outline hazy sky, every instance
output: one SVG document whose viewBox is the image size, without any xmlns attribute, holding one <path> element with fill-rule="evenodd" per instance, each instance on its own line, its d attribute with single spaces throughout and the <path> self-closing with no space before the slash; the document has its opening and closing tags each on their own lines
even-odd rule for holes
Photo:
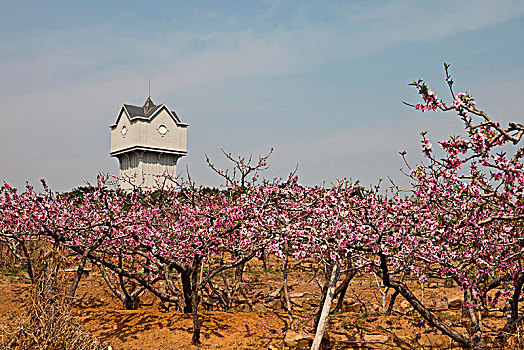
<svg viewBox="0 0 524 350">
<path fill-rule="evenodd" d="M 173 108 L 188 127 L 188 156 L 180 159 L 177 172 L 185 172 L 188 166 L 193 179 L 206 185 L 217 185 L 221 181 L 206 167 L 204 153 L 224 166 L 219 149 L 242 155 L 266 153 L 272 146 L 275 150 L 266 177 L 285 176 L 298 165 L 301 182 L 309 186 L 345 177 L 371 184 L 388 176 L 405 185 L 406 179 L 399 173 L 404 164 L 397 152 L 406 150 L 411 163 L 420 161 L 420 132 L 427 130 L 433 142 L 462 131 L 460 120 L 451 114 L 417 112 L 402 105 L 402 101 L 418 102 L 417 92 L 407 84 L 414 79 L 425 78 L 443 99 L 448 97 L 443 81 L 442 62 L 450 62 L 457 89 L 471 91 L 479 106 L 499 120 L 523 122 L 524 60 L 524 1 L 237 1 L 0 1 L 0 180 L 18 187 L 45 178 L 54 190 L 65 191 L 94 180 L 99 171 L 118 175 L 118 160 L 109 156 L 110 127 L 123 103 L 142 105 L 148 94 L 148 82 L 150 78 L 152 99 Z"/>
</svg>

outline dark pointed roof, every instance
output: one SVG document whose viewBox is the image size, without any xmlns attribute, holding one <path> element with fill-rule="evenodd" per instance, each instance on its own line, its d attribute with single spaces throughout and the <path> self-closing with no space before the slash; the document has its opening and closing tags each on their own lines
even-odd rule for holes
<svg viewBox="0 0 524 350">
<path fill-rule="evenodd" d="M 152 100 L 151 97 L 148 97 L 145 102 L 143 106 L 137 106 L 126 104 L 123 105 L 121 110 L 115 123 L 109 127 L 115 127 L 119 120 L 123 108 L 128 115 L 130 120 L 141 119 L 151 120 L 154 116 L 164 108 L 170 114 L 177 124 L 178 125 L 185 126 L 189 125 L 181 122 L 178 116 L 175 111 L 169 110 L 165 104 L 156 105 Z"/>
<path fill-rule="evenodd" d="M 155 105 L 151 98 L 149 96 L 142 107 L 138 106 L 123 104 L 132 119 L 137 117 L 142 118 L 148 118 L 154 114 L 162 105 Z M 176 112 L 172 111 L 171 112 L 176 116 Z"/>
</svg>

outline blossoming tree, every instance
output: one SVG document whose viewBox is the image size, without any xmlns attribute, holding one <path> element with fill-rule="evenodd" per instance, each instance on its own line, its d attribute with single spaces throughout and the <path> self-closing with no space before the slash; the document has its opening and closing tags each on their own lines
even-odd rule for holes
<svg viewBox="0 0 524 350">
<path fill-rule="evenodd" d="M 499 299 L 507 300 L 506 306 L 501 309 L 507 313 L 507 324 L 499 331 L 500 338 L 513 329 L 523 318 L 518 309 L 524 283 L 524 273 L 521 263 L 523 258 L 524 236 L 522 225 L 524 218 L 524 148 L 509 146 L 518 144 L 524 134 L 524 124 L 510 122 L 505 128 L 478 107 L 469 93 L 455 93 L 452 79 L 449 73 L 449 65 L 445 64 L 445 78 L 453 101 L 448 104 L 438 98 L 436 93 L 430 90 L 422 80 L 413 82 L 424 102 L 411 106 L 422 111 L 454 111 L 463 120 L 466 133 L 465 137 L 455 136 L 439 143 L 444 153 L 439 159 L 426 135 L 422 133 L 422 149 L 428 161 L 410 171 L 416 205 L 420 208 L 418 212 L 420 225 L 416 233 L 420 238 L 416 258 L 425 268 L 425 274 L 451 278 L 464 290 L 464 314 L 471 320 L 467 334 L 461 334 L 445 324 L 421 305 L 411 296 L 407 298 L 424 318 L 460 344 L 474 348 L 486 348 L 485 331 L 481 317 L 481 311 L 493 311 Z M 400 286 L 399 290 L 405 297 L 409 293 Z M 383 269 L 386 280 L 387 270 Z"/>
</svg>

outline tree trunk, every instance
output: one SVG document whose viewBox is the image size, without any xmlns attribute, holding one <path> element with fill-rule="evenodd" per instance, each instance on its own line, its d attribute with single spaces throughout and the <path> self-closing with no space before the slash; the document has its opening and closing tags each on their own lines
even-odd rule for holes
<svg viewBox="0 0 524 350">
<path fill-rule="evenodd" d="M 395 290 L 392 295 L 390 299 L 388 307 L 386 313 L 386 315 L 391 315 L 393 311 L 394 306 L 396 298 L 399 294 L 400 293 L 396 290 Z"/>
<path fill-rule="evenodd" d="M 344 298 L 350 283 L 356 274 L 357 270 L 351 270 L 347 272 L 345 277 L 341 284 L 342 285 L 339 285 L 335 291 L 335 296 L 339 295 L 338 296 L 338 298 L 337 303 L 335 307 L 334 312 L 336 312 L 340 311 L 343 303 Z M 352 264 L 348 264 L 349 269 L 350 268 Z"/>
<path fill-rule="evenodd" d="M 338 263 L 335 263 L 332 272 L 324 303 L 323 305 L 321 314 L 316 331 L 315 337 L 312 345 L 311 350 L 319 350 L 323 338 L 329 315 L 331 306 L 333 300 L 337 282 L 339 275 L 340 267 Z"/>
<path fill-rule="evenodd" d="M 243 282 L 243 272 L 245 267 L 245 263 L 242 263 L 238 265 L 235 270 L 235 281 L 238 282 Z"/>
<path fill-rule="evenodd" d="M 70 289 L 69 298 L 73 299 L 75 295 L 77 287 L 78 287 L 80 280 L 84 273 L 84 268 L 86 264 L 89 252 L 91 251 L 87 250 L 86 250 L 82 256 L 76 273 L 75 279 Z"/>
<path fill-rule="evenodd" d="M 321 296 L 321 300 L 320 300 L 318 308 L 316 310 L 314 321 L 314 327 L 312 327 L 316 330 L 317 329 L 322 312 L 322 308 L 324 304 L 328 290 L 329 284 L 329 280 L 326 280 L 326 281 L 323 286 Z"/>
<path fill-rule="evenodd" d="M 283 275 L 283 286 L 284 296 L 286 304 L 286 308 L 289 322 L 289 329 L 293 330 L 294 328 L 293 326 L 292 307 L 289 295 L 287 279 L 287 271 L 288 259 L 289 247 L 289 243 L 286 243 L 285 250 L 285 257 L 282 269 Z"/>
<path fill-rule="evenodd" d="M 231 291 L 229 286 L 229 282 L 226 275 L 225 271 L 222 271 L 221 274 L 223 279 L 224 285 L 225 294 L 226 298 L 226 306 L 225 304 L 226 310 L 229 310 L 232 306 L 232 298 Z"/>
<path fill-rule="evenodd" d="M 136 305 L 133 298 L 131 296 L 127 295 L 124 299 L 123 302 L 123 306 L 125 310 L 132 310 L 136 309 Z"/>
<path fill-rule="evenodd" d="M 523 272 L 519 271 L 513 294 L 513 295 L 510 301 L 511 315 L 511 321 L 513 321 L 517 319 L 519 315 L 518 314 L 518 310 L 519 300 L 522 290 L 524 283 L 524 277 Z"/>
<path fill-rule="evenodd" d="M 432 315 L 430 311 L 423 306 L 422 304 L 409 289 L 409 288 L 402 283 L 391 281 L 391 287 L 397 291 L 403 296 L 405 300 L 409 302 L 414 309 L 427 321 L 455 341 L 460 344 L 464 346 L 470 345 L 468 341 L 463 335 L 452 328 L 433 315 Z"/>
<path fill-rule="evenodd" d="M 191 283 L 191 295 L 192 301 L 191 305 L 192 309 L 193 329 L 192 344 L 196 345 L 200 344 L 200 331 L 201 327 L 198 318 L 198 306 L 199 302 L 198 295 L 198 285 L 197 281 L 198 275 L 198 270 L 200 259 L 198 255 L 194 257 L 192 266 L 191 277 L 192 278 Z"/>
<path fill-rule="evenodd" d="M 191 271 L 187 271 L 190 269 L 186 269 L 183 271 L 179 271 L 182 285 L 184 301 L 184 307 L 183 312 L 186 313 L 191 313 L 192 311 L 192 290 Z"/>
<path fill-rule="evenodd" d="M 411 291 L 404 283 L 391 280 L 389 274 L 387 263 L 387 257 L 379 252 L 380 262 L 380 273 L 379 275 L 382 279 L 386 287 L 391 287 L 396 291 L 403 296 L 405 300 L 409 302 L 412 307 L 427 321 L 443 333 L 458 343 L 464 346 L 470 346 L 468 339 L 463 335 L 443 322 L 429 311 Z"/>
<path fill-rule="evenodd" d="M 180 291 L 175 285 L 173 281 L 173 277 L 170 271 L 169 265 L 167 264 L 163 264 L 164 277 L 166 282 L 167 287 L 171 294 L 175 296 L 177 300 L 176 305 L 177 306 L 179 311 L 183 312 L 183 311 L 185 307 L 185 301 Z M 167 310 L 168 309 L 169 311 L 169 307 L 170 303 L 168 302 Z"/>
<path fill-rule="evenodd" d="M 268 270 L 268 254 L 267 256 L 265 252 L 264 252 L 261 257 L 262 262 L 263 266 L 263 270 L 266 271 Z"/>
</svg>

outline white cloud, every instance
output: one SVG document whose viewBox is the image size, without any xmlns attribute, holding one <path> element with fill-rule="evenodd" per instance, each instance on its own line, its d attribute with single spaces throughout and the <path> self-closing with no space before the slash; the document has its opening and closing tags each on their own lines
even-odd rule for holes
<svg viewBox="0 0 524 350">
<path fill-rule="evenodd" d="M 116 170 L 116 162 L 108 158 L 109 125 L 113 120 L 121 103 L 141 103 L 147 89 L 147 80 L 151 77 L 154 96 L 172 96 L 182 91 L 194 101 L 202 101 L 192 110 L 198 112 L 226 110 L 232 113 L 259 108 L 261 104 L 240 101 L 237 105 L 213 105 L 197 94 L 206 87 L 235 79 L 269 77 L 294 73 L 314 72 L 320 65 L 365 56 L 395 45 L 414 42 L 431 42 L 506 21 L 524 13 L 524 2 L 441 2 L 383 1 L 340 6 L 330 22 L 317 19 L 303 7 L 298 10 L 291 26 L 284 22 L 264 30 L 250 28 L 245 19 L 237 20 L 241 29 L 206 32 L 187 30 L 156 34 L 151 36 L 117 32 L 108 34 L 110 28 L 91 28 L 65 32 L 52 32 L 53 37 L 25 56 L 0 60 L 0 73 L 2 80 L 0 107 L 0 157 L 9 167 L 0 167 L 0 179 L 37 180 L 41 177 L 62 179 L 62 189 L 84 180 L 93 169 Z M 277 149 L 273 158 L 276 175 L 283 175 L 299 162 L 301 171 L 310 183 L 318 182 L 328 172 L 341 176 L 352 176 L 358 162 L 361 170 L 355 176 L 380 177 L 390 169 L 397 169 L 397 145 L 413 145 L 418 151 L 418 139 L 411 137 L 427 127 L 415 123 L 404 130 L 395 129 L 394 125 L 381 125 L 380 129 L 368 128 L 342 131 L 328 136 L 320 134 L 305 142 L 296 138 L 273 145 L 261 144 L 258 153 L 264 153 L 271 145 Z M 518 111 L 507 97 L 501 100 L 503 115 L 512 115 Z M 187 160 L 206 180 L 202 159 Z M 270 18 L 281 9 L 276 2 L 261 18 Z M 8 41 L 0 47 L 4 53 L 13 47 Z M 514 82 L 513 91 L 522 91 L 522 82 Z M 42 38 L 34 37 L 25 44 L 37 43 Z M 485 89 L 504 89 L 509 86 L 492 86 Z M 230 134 L 219 136 L 224 139 L 236 137 Z M 518 100 L 518 94 L 513 94 L 510 99 Z"/>
<path fill-rule="evenodd" d="M 380 33 L 383 37 L 388 39 L 395 37 L 399 40 L 413 40 L 430 41 L 437 40 L 466 31 L 484 28 L 519 16 L 524 13 L 524 3 L 518 0 L 512 1 L 443 1 L 423 2 L 406 0 L 408 1 L 385 1 L 369 3 L 364 6 L 360 4 L 341 5 L 341 11 L 349 22 L 356 21 L 360 23 L 364 21 L 369 21 L 374 24 L 366 28 L 372 28 L 371 32 Z"/>
<path fill-rule="evenodd" d="M 110 27 L 84 28 L 66 32 L 43 33 L 41 38 L 30 38 L 28 44 L 37 44 L 38 51 L 33 55 L 24 59 L 0 60 L 0 73 L 6 83 L 2 85 L 2 94 L 9 95 L 35 89 L 76 86 L 91 82 L 95 75 L 99 81 L 118 78 L 118 74 L 126 74 L 144 79 L 151 78 L 160 93 L 177 88 L 248 76 L 267 76 L 314 70 L 319 65 L 341 60 L 364 56 L 398 44 L 421 41 L 432 42 L 460 33 L 487 27 L 524 14 L 524 1 L 491 2 L 487 1 L 441 2 L 385 1 L 362 4 L 338 5 L 331 23 L 316 20 L 312 14 L 302 17 L 301 21 L 313 20 L 298 24 L 295 20 L 291 29 L 282 24 L 270 30 L 260 31 L 249 29 L 206 32 L 197 32 L 189 30 L 157 34 L 151 37 L 144 34 L 113 32 Z M 278 1 L 261 17 L 269 16 L 278 9 Z M 93 44 L 93 37 L 101 38 Z M 302 12 L 303 6 L 296 11 Z"/>
</svg>

